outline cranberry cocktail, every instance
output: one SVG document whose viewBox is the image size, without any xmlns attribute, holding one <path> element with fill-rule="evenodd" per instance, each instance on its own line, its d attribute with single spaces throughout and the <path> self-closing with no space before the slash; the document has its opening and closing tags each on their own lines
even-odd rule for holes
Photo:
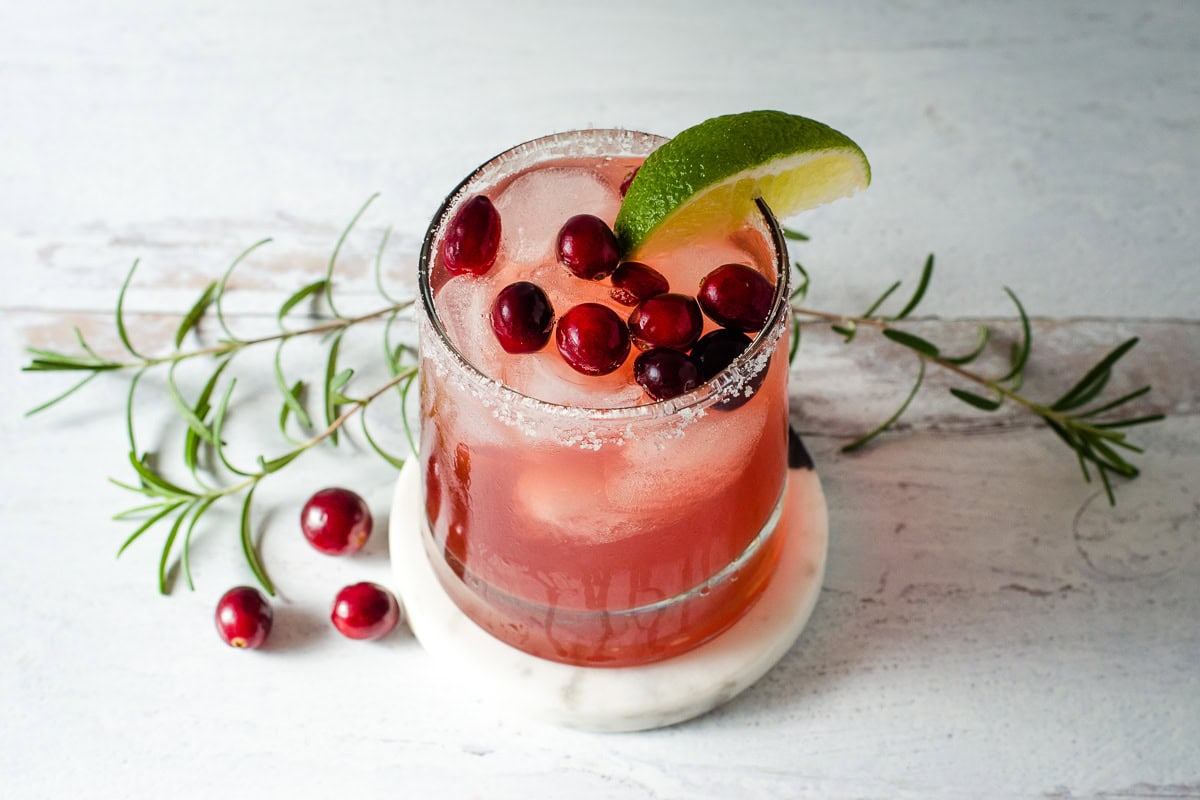
<svg viewBox="0 0 1200 800">
<path fill-rule="evenodd" d="M 632 174 L 663 139 L 626 131 L 584 131 L 561 134 L 521 145 L 480 167 L 452 194 L 430 228 L 421 259 L 421 455 L 426 550 L 444 588 L 465 614 L 496 637 L 533 655 L 574 664 L 620 666 L 660 660 L 688 650 L 727 628 L 751 606 L 772 573 L 784 533 L 781 517 L 787 473 L 787 260 L 778 226 L 763 207 L 740 228 L 623 255 L 610 229 Z"/>
</svg>

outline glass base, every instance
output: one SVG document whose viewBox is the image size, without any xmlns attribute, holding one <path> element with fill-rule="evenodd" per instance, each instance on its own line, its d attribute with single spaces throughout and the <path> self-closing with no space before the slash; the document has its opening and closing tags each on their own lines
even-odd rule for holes
<svg viewBox="0 0 1200 800">
<path fill-rule="evenodd" d="M 486 632 L 461 611 L 445 591 L 426 553 L 422 532 L 419 469 L 415 458 L 406 465 L 397 482 L 390 520 L 390 551 L 397 587 L 413 631 L 422 646 L 452 672 L 454 693 L 478 694 L 517 715 L 588 730 L 625 731 L 661 727 L 695 717 L 732 698 L 752 684 L 784 656 L 804 628 L 819 595 L 827 551 L 828 523 L 823 494 L 816 473 L 808 469 L 790 470 L 784 508 L 778 564 L 756 604 L 730 628 L 681 655 L 639 666 L 597 668 L 571 665 L 543 659 L 507 645 Z"/>
</svg>

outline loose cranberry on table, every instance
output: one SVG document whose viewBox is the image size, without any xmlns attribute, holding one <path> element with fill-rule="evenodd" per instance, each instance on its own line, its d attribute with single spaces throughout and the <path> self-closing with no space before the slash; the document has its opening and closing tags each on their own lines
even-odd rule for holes
<svg viewBox="0 0 1200 800">
<path fill-rule="evenodd" d="M 399 605 L 393 594 L 379 585 L 367 581 L 344 587 L 337 595 L 331 613 L 331 621 L 338 631 L 349 638 L 359 640 L 378 639 L 393 630 L 400 620 L 401 614 Z"/>
<path fill-rule="evenodd" d="M 705 314 L 722 326 L 743 331 L 757 331 L 763 327 L 770 312 L 775 288 L 768 279 L 754 269 L 741 264 L 726 264 L 710 272 L 701 282 L 698 301 Z"/>
<path fill-rule="evenodd" d="M 638 305 L 629 317 L 630 335 L 634 344 L 641 349 L 656 347 L 666 347 L 683 351 L 689 350 L 699 337 L 703 328 L 703 318 L 695 297 L 676 293 L 667 293 L 652 297 Z"/>
<path fill-rule="evenodd" d="M 630 350 L 629 332 L 624 321 L 608 307 L 594 303 L 584 303 L 571 308 L 559 319 L 556 330 L 556 345 L 564 360 L 575 370 L 586 375 L 597 376 L 613 372 L 623 364 Z"/>
<path fill-rule="evenodd" d="M 367 541 L 372 530 L 373 523 L 369 508 L 361 497 L 350 490 L 339 488 L 326 488 L 314 494 L 303 507 L 301 515 L 301 529 L 312 546 L 321 552 L 330 555 L 347 555 L 359 551 Z"/>
<path fill-rule="evenodd" d="M 232 647 L 242 649 L 256 649 L 264 643 L 271 629 L 273 618 L 273 609 L 260 592 L 252 587 L 242 586 L 230 590 L 223 595 L 217 605 L 215 616 L 216 627 L 223 641 Z"/>
<path fill-rule="evenodd" d="M 700 372 L 694 360 L 688 354 L 669 348 L 654 348 L 641 353 L 634 361 L 634 376 L 637 383 L 655 400 L 666 400 L 689 392 L 701 383 Z"/>
<path fill-rule="evenodd" d="M 464 202 L 458 210 L 447 228 L 443 245 L 443 260 L 448 271 L 454 275 L 466 273 L 481 275 L 489 271 L 497 258 L 501 234 L 501 219 L 498 211 L 486 196 L 477 195 Z"/>
<path fill-rule="evenodd" d="M 584 279 L 599 280 L 609 275 L 617 266 L 619 259 L 618 245 L 614 233 L 602 219 L 588 214 L 581 214 L 572 217 L 562 226 L 557 237 L 556 250 L 558 261 L 575 275 Z"/>
<path fill-rule="evenodd" d="M 622 262 L 611 275 L 612 288 L 609 293 L 618 303 L 628 306 L 636 306 L 641 302 L 669 291 L 669 283 L 663 275 L 649 266 L 639 262 Z"/>
<path fill-rule="evenodd" d="M 544 291 L 533 283 L 521 281 L 509 285 L 500 291 L 493 303 L 490 314 L 490 321 L 497 339 L 507 353 L 526 353 L 538 351 L 548 342 L 553 326 L 554 311 Z"/>
</svg>

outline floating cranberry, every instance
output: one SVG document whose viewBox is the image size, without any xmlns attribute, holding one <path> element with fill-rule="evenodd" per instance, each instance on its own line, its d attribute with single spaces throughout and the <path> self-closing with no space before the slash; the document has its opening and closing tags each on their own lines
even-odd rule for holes
<svg viewBox="0 0 1200 800">
<path fill-rule="evenodd" d="M 241 649 L 256 649 L 264 643 L 271 629 L 273 618 L 273 611 L 271 606 L 259 591 L 252 587 L 242 586 L 230 590 L 223 595 L 217 605 L 215 616 L 216 626 L 220 636 L 229 646 Z"/>
<path fill-rule="evenodd" d="M 591 280 L 599 280 L 610 274 L 618 265 L 619 257 L 617 241 L 613 232 L 603 220 L 593 215 L 581 214 L 572 217 L 561 227 L 557 239 L 557 255 L 559 262 L 578 277 Z"/>
<path fill-rule="evenodd" d="M 641 349 L 664 347 L 686 351 L 698 340 L 703 328 L 703 318 L 695 297 L 676 293 L 665 293 L 644 301 L 634 309 L 629 318 L 630 335 L 635 345 Z"/>
<path fill-rule="evenodd" d="M 698 300 L 705 314 L 722 326 L 744 331 L 756 331 L 762 328 L 769 314 L 774 294 L 774 287 L 768 279 L 752 268 L 739 264 L 726 264 L 712 271 L 701 282 Z"/>
<path fill-rule="evenodd" d="M 706 382 L 711 380 L 724 370 L 749 347 L 752 341 L 748 336 L 740 332 L 728 329 L 719 329 L 704 335 L 692 349 L 691 354 L 699 369 L 702 381 Z M 766 368 L 746 380 L 742 393 L 721 400 L 714 404 L 714 408 L 727 411 L 735 409 L 746 403 L 761 385 L 766 375 Z"/>
<path fill-rule="evenodd" d="M 666 278 L 656 270 L 642 263 L 630 261 L 621 263 L 612 274 L 611 279 L 613 287 L 610 293 L 614 300 L 623 305 L 634 306 L 643 301 L 669 291 L 669 284 Z"/>
<path fill-rule="evenodd" d="M 726 329 L 719 329 L 704 335 L 695 345 L 691 353 L 697 364 L 703 381 L 707 382 L 729 366 L 736 358 L 750 346 L 752 340 L 742 332 Z"/>
<path fill-rule="evenodd" d="M 347 555 L 359 551 L 366 542 L 372 530 L 373 521 L 368 506 L 360 496 L 349 490 L 340 488 L 326 488 L 314 494 L 303 507 L 301 515 L 301 529 L 312 546 L 321 552 L 330 555 Z"/>
<path fill-rule="evenodd" d="M 625 361 L 630 349 L 629 333 L 625 324 L 616 313 L 607 307 L 596 303 L 584 303 L 571 308 L 559 320 L 556 331 L 556 342 L 558 350 L 566 362 L 577 371 L 587 375 L 598 376 L 613 372 Z"/>
<path fill-rule="evenodd" d="M 700 372 L 696 363 L 690 356 L 680 351 L 668 348 L 653 348 L 638 355 L 634 363 L 634 376 L 637 383 L 655 400 L 666 400 L 689 392 L 701 383 Z"/>
<path fill-rule="evenodd" d="M 463 203 L 451 221 L 446 231 L 443 247 L 443 259 L 447 269 L 453 275 L 465 273 L 483 275 L 491 268 L 497 257 L 501 235 L 501 219 L 498 211 L 487 196 L 477 195 Z"/>
<path fill-rule="evenodd" d="M 338 631 L 348 638 L 359 640 L 378 639 L 393 630 L 401 619 L 401 611 L 395 596 L 385 588 L 371 582 L 361 582 L 344 588 L 337 594 L 331 613 L 331 621 Z"/>
<path fill-rule="evenodd" d="M 621 198 L 625 197 L 631 184 L 640 168 L 639 166 L 630 171 L 622 181 L 619 187 L 619 191 Z"/>
<path fill-rule="evenodd" d="M 490 322 L 497 339 L 507 353 L 528 353 L 540 350 L 548 341 L 553 325 L 553 309 L 544 291 L 533 283 L 521 281 L 509 285 L 500 291 L 493 303 L 490 314 Z"/>
</svg>

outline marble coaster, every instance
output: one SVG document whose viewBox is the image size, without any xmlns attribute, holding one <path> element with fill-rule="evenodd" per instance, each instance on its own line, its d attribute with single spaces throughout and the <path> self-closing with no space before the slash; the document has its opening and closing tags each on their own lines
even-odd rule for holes
<svg viewBox="0 0 1200 800">
<path fill-rule="evenodd" d="M 784 518 L 791 520 L 777 569 L 758 602 L 733 627 L 691 651 L 654 664 L 617 668 L 575 667 L 535 657 L 500 642 L 464 615 L 444 592 L 428 560 L 421 538 L 419 465 L 413 458 L 405 466 L 396 485 L 390 518 L 390 552 L 396 584 L 412 631 L 425 649 L 455 676 L 455 691 L 471 691 L 515 715 L 586 730 L 618 732 L 663 727 L 700 715 L 733 698 L 760 678 L 790 649 L 807 622 L 818 598 L 826 560 L 828 532 L 827 510 L 818 477 L 812 469 L 790 469 Z"/>
</svg>

